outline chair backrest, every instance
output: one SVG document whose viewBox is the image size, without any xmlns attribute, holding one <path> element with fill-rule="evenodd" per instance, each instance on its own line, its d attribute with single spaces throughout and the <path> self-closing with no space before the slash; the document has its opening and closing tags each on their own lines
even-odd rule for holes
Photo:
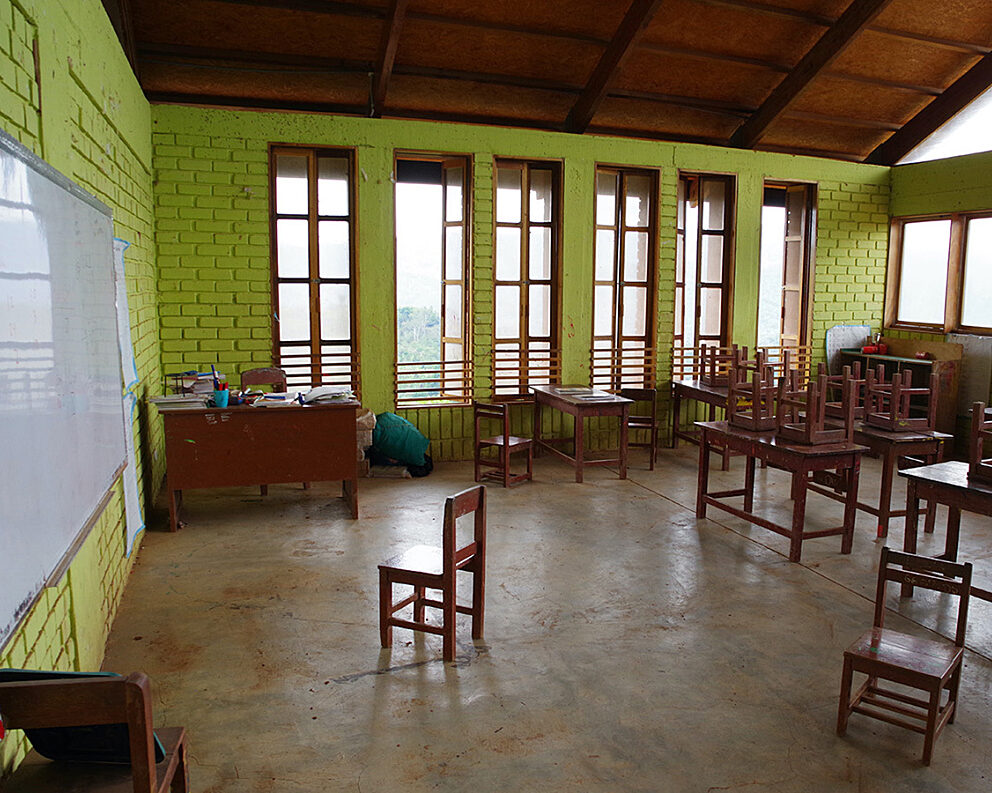
<svg viewBox="0 0 992 793">
<path fill-rule="evenodd" d="M 475 439 L 478 440 L 482 435 L 481 424 L 485 421 L 493 420 L 499 422 L 500 426 L 499 434 L 503 436 L 505 442 L 510 434 L 510 424 L 509 405 L 505 403 L 493 403 L 473 402 L 473 408 Z"/>
<path fill-rule="evenodd" d="M 278 392 L 283 392 L 287 390 L 287 376 L 284 370 L 276 367 L 267 367 L 247 370 L 241 373 L 241 391 L 249 390 L 249 386 L 266 385 L 271 386 L 273 391 Z"/>
<path fill-rule="evenodd" d="M 889 581 L 915 586 L 959 596 L 955 644 L 960 647 L 964 645 L 971 586 L 972 564 L 954 562 L 897 551 L 883 546 L 880 559 L 873 626 L 883 628 L 884 621 L 886 586 Z"/>
<path fill-rule="evenodd" d="M 652 420 L 656 420 L 657 416 L 657 389 L 653 388 L 623 388 L 618 391 L 619 396 L 638 402 L 645 402 L 649 404 L 649 416 Z"/>
<path fill-rule="evenodd" d="M 156 777 L 150 684 L 148 677 L 142 673 L 133 673 L 125 677 L 89 677 L 0 683 L 0 708 L 6 728 L 29 729 L 126 723 L 128 728 L 133 786 L 134 793 L 151 793 L 156 790 Z"/>
<path fill-rule="evenodd" d="M 992 483 L 992 421 L 985 419 L 985 403 L 975 402 L 972 408 L 972 422 L 969 443 L 969 479 L 973 481 Z"/>
<path fill-rule="evenodd" d="M 486 487 L 478 485 L 448 497 L 445 502 L 443 528 L 443 575 L 453 581 L 456 570 L 477 558 L 477 564 L 484 566 L 485 562 L 486 530 Z M 456 547 L 457 541 L 456 523 L 458 518 L 474 512 L 474 528 L 472 541 L 462 547 Z"/>
</svg>

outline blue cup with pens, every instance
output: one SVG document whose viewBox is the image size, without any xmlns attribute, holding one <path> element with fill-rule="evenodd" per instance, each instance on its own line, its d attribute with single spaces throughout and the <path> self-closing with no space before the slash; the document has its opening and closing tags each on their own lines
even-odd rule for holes
<svg viewBox="0 0 992 793">
<path fill-rule="evenodd" d="M 214 387 L 213 396 L 214 406 L 218 408 L 227 408 L 228 406 L 230 393 L 227 382 L 221 383 L 218 378 L 215 367 L 211 364 L 211 369 L 213 377 L 213 383 Z"/>
</svg>

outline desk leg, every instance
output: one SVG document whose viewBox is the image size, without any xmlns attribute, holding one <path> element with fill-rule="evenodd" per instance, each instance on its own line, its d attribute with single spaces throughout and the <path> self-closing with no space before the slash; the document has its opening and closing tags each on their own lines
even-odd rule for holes
<svg viewBox="0 0 992 793">
<path fill-rule="evenodd" d="M 801 559 L 801 554 L 807 492 L 807 473 L 804 469 L 792 473 L 792 490 L 794 501 L 790 540 L 789 561 L 798 563 Z"/>
<path fill-rule="evenodd" d="M 746 459 L 745 481 L 744 512 L 752 512 L 753 506 L 754 485 L 755 477 L 755 458 L 749 454 Z"/>
<path fill-rule="evenodd" d="M 575 466 L 576 470 L 575 476 L 575 480 L 578 484 L 583 482 L 584 464 L 584 421 L 582 415 L 578 414 L 574 416 L 574 430 L 573 434 Z"/>
<path fill-rule="evenodd" d="M 960 507 L 948 505 L 948 514 L 947 533 L 945 545 L 945 551 L 942 558 L 956 563 L 959 543 L 960 521 L 961 512 Z"/>
<path fill-rule="evenodd" d="M 533 421 L 534 443 L 535 451 L 539 456 L 541 452 L 542 422 L 542 406 L 539 400 L 535 396 Z"/>
<path fill-rule="evenodd" d="M 890 444 L 884 452 L 880 486 L 880 493 L 878 505 L 878 515 L 877 538 L 887 538 L 889 518 L 891 507 L 891 496 L 895 466 L 897 454 L 894 446 Z"/>
<path fill-rule="evenodd" d="M 851 466 L 848 470 L 847 495 L 845 502 L 841 554 L 850 554 L 852 550 L 856 516 L 858 507 L 858 497 L 860 466 L 860 454 L 856 454 Z"/>
<path fill-rule="evenodd" d="M 622 414 L 620 418 L 620 428 L 619 473 L 621 479 L 627 479 L 627 467 L 629 423 L 629 409 L 625 406 Z"/>
<path fill-rule="evenodd" d="M 681 393 L 676 389 L 673 393 L 672 420 L 672 426 L 671 449 L 678 449 L 678 436 L 681 420 Z"/>
<path fill-rule="evenodd" d="M 909 479 L 907 483 L 907 498 L 903 548 L 903 552 L 916 554 L 917 549 L 917 535 L 919 500 L 917 496 L 917 486 L 915 480 Z M 901 597 L 913 597 L 914 586 L 910 584 L 902 584 L 901 589 Z M 935 502 L 929 500 L 928 507 Z"/>
<path fill-rule="evenodd" d="M 175 533 L 179 528 L 179 511 L 181 507 L 182 497 L 182 490 L 168 490 L 169 507 L 170 531 Z"/>
<path fill-rule="evenodd" d="M 351 518 L 357 520 L 359 516 L 358 501 L 358 484 L 357 479 L 353 480 L 342 480 L 342 494 L 346 502 L 349 506 L 351 510 Z"/>
<path fill-rule="evenodd" d="M 706 428 L 700 430 L 699 445 L 699 463 L 697 487 L 697 494 L 696 515 L 697 519 L 706 518 L 706 506 L 705 498 L 708 488 L 709 460 L 709 438 Z"/>
</svg>

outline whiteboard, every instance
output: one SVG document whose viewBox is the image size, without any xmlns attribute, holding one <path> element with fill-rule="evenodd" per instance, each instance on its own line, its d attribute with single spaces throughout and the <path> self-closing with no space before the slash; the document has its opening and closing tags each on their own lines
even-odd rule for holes
<svg viewBox="0 0 992 793">
<path fill-rule="evenodd" d="M 5 643 L 45 586 L 63 571 L 82 542 L 94 516 L 117 477 L 125 455 L 120 353 L 116 320 L 111 213 L 108 208 L 0 131 L 0 647 Z"/>
</svg>

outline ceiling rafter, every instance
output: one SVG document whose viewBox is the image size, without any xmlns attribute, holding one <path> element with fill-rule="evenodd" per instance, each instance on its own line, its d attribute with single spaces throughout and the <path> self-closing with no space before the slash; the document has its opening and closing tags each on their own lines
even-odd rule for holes
<svg viewBox="0 0 992 793">
<path fill-rule="evenodd" d="M 901 125 L 897 123 L 832 114 L 827 114 L 818 112 L 786 110 L 781 117 L 799 120 L 812 121 L 846 127 L 866 129 L 877 129 L 891 132 L 899 129 Z"/>
<path fill-rule="evenodd" d="M 684 47 L 678 47 L 648 42 L 642 42 L 637 45 L 639 49 L 671 55 L 682 56 L 740 64 L 782 73 L 787 73 L 791 70 L 790 66 L 773 61 L 702 50 Z"/>
<path fill-rule="evenodd" d="M 397 48 L 409 0 L 392 0 L 382 33 L 376 67 L 371 99 L 370 116 L 375 117 L 381 117 L 381 113 L 384 106 L 390 77 L 393 71 Z"/>
<path fill-rule="evenodd" d="M 611 41 L 593 71 L 584 90 L 568 115 L 565 124 L 566 131 L 581 133 L 585 131 L 622 66 L 663 0 L 633 0 Z"/>
<path fill-rule="evenodd" d="M 736 131 L 730 141 L 731 145 L 741 148 L 753 148 L 775 120 L 808 86 L 811 81 L 824 70 L 850 45 L 853 40 L 892 0 L 854 0 L 840 17 L 807 52 L 797 65 L 773 91 L 753 116 Z"/>
<path fill-rule="evenodd" d="M 322 56 L 209 48 L 193 45 L 183 45 L 150 43 L 140 45 L 137 50 L 142 60 L 149 62 L 184 64 L 192 63 L 215 63 L 232 68 L 240 65 L 244 71 L 251 71 L 260 64 L 268 66 L 305 72 L 336 73 L 372 73 L 374 68 L 372 62 L 366 61 L 321 57 Z"/>
<path fill-rule="evenodd" d="M 949 87 L 870 154 L 865 162 L 890 165 L 897 162 L 931 134 L 985 91 L 992 85 L 992 53 L 984 57 Z"/>
<path fill-rule="evenodd" d="M 667 94 L 647 91 L 625 90 L 610 90 L 607 95 L 614 97 L 648 101 L 694 109 L 726 116 L 745 118 L 754 112 L 755 108 L 721 100 L 707 99 L 681 95 Z"/>
<path fill-rule="evenodd" d="M 356 105 L 341 103 L 329 103 L 294 100 L 284 100 L 272 98 L 255 98 L 209 94 L 198 94 L 185 92 L 145 91 L 148 102 L 159 104 L 177 104 L 193 106 L 222 107 L 237 109 L 262 109 L 350 115 L 365 115 L 368 107 L 364 104 Z"/>
</svg>

